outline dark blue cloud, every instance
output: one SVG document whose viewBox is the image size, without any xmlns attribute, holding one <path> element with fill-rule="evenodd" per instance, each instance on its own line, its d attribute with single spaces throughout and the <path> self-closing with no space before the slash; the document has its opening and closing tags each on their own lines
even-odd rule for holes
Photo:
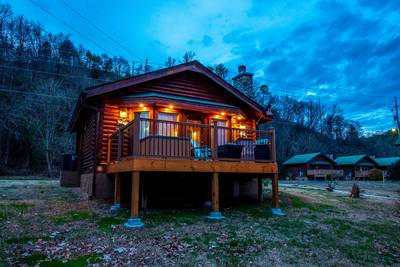
<svg viewBox="0 0 400 267">
<path fill-rule="evenodd" d="M 337 103 L 344 108 L 346 115 L 350 118 L 359 118 L 364 127 L 370 129 L 389 128 L 393 124 L 390 109 L 394 96 L 400 94 L 400 34 L 400 14 L 393 7 L 400 7 L 400 1 L 385 1 L 363 0 L 356 3 L 350 3 L 346 1 L 336 1 L 325 0 L 317 2 L 313 12 L 309 14 L 310 18 L 291 25 L 292 29 L 285 34 L 267 35 L 263 36 L 261 32 L 237 29 L 224 36 L 224 42 L 235 44 L 234 52 L 241 55 L 243 60 L 254 69 L 263 68 L 264 78 L 300 85 L 312 89 L 327 105 Z M 273 92 L 275 87 L 278 92 L 286 92 L 293 95 L 306 94 L 307 90 L 300 88 L 287 87 L 271 82 L 270 87 Z M 248 49 L 248 41 L 258 37 L 262 44 L 260 49 Z M 386 115 L 386 120 L 381 122 L 370 119 L 379 113 L 379 121 Z"/>
</svg>

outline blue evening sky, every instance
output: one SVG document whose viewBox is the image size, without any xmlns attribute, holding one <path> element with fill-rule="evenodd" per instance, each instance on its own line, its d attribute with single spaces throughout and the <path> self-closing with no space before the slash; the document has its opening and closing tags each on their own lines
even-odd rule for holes
<svg viewBox="0 0 400 267">
<path fill-rule="evenodd" d="M 400 97 L 400 0 L 366 0 L 344 1 L 322 0 L 293 1 L 207 0 L 171 1 L 151 0 L 141 1 L 63 0 L 70 5 L 129 49 L 129 53 L 108 39 L 81 18 L 63 6 L 59 0 L 33 0 L 41 5 L 114 55 L 121 55 L 135 62 L 148 58 L 150 63 L 163 64 L 168 56 L 179 58 L 188 50 L 194 51 L 198 60 L 206 65 L 225 63 L 234 75 L 238 64 L 245 64 L 248 70 L 253 72 L 260 83 L 267 83 L 274 94 L 288 94 L 299 99 L 313 99 L 327 105 L 338 104 L 344 111 L 347 118 L 358 120 L 367 131 L 377 131 L 386 130 L 394 126 L 392 110 L 394 96 Z M 105 52 L 41 10 L 29 0 L 8 0 L 14 11 L 42 24 L 47 31 L 70 33 L 73 40 L 98 53 Z"/>
</svg>

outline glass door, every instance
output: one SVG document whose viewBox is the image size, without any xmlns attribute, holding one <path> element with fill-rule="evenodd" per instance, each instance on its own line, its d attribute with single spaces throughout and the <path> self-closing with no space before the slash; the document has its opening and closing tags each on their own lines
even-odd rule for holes
<svg viewBox="0 0 400 267">
<path fill-rule="evenodd" d="M 158 120 L 162 120 L 164 122 L 159 122 L 158 125 L 158 134 L 162 136 L 176 136 L 178 135 L 178 131 L 177 124 L 174 122 L 177 122 L 177 114 L 171 113 L 165 113 L 162 112 L 158 113 Z"/>
</svg>

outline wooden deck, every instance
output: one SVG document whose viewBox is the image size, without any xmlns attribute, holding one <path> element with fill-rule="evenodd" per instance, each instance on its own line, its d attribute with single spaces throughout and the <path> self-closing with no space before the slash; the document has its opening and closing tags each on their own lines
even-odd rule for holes
<svg viewBox="0 0 400 267">
<path fill-rule="evenodd" d="M 183 159 L 171 159 L 149 158 L 140 157 L 138 158 L 125 158 L 120 161 L 112 162 L 107 166 L 107 173 L 135 172 L 147 171 L 160 172 L 194 172 L 215 173 L 213 172 L 222 173 L 237 173 L 260 174 L 278 174 L 278 169 L 277 164 L 273 162 L 241 161 L 243 162 L 235 161 L 191 160 Z"/>
</svg>

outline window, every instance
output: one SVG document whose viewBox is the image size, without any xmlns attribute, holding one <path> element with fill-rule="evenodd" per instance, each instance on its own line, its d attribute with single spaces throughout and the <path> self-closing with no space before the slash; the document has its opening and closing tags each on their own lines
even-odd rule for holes
<svg viewBox="0 0 400 267">
<path fill-rule="evenodd" d="M 158 112 L 158 120 L 162 120 L 164 122 L 159 122 L 158 125 L 158 134 L 164 136 L 177 136 L 178 134 L 178 128 L 176 123 L 173 122 L 177 122 L 177 114 L 160 112 L 159 114 Z"/>
<path fill-rule="evenodd" d="M 140 139 L 142 139 L 148 136 L 149 134 L 149 125 L 150 121 L 141 121 L 140 126 Z M 140 118 L 143 118 L 148 119 L 149 117 L 149 112 L 140 112 Z"/>
</svg>

